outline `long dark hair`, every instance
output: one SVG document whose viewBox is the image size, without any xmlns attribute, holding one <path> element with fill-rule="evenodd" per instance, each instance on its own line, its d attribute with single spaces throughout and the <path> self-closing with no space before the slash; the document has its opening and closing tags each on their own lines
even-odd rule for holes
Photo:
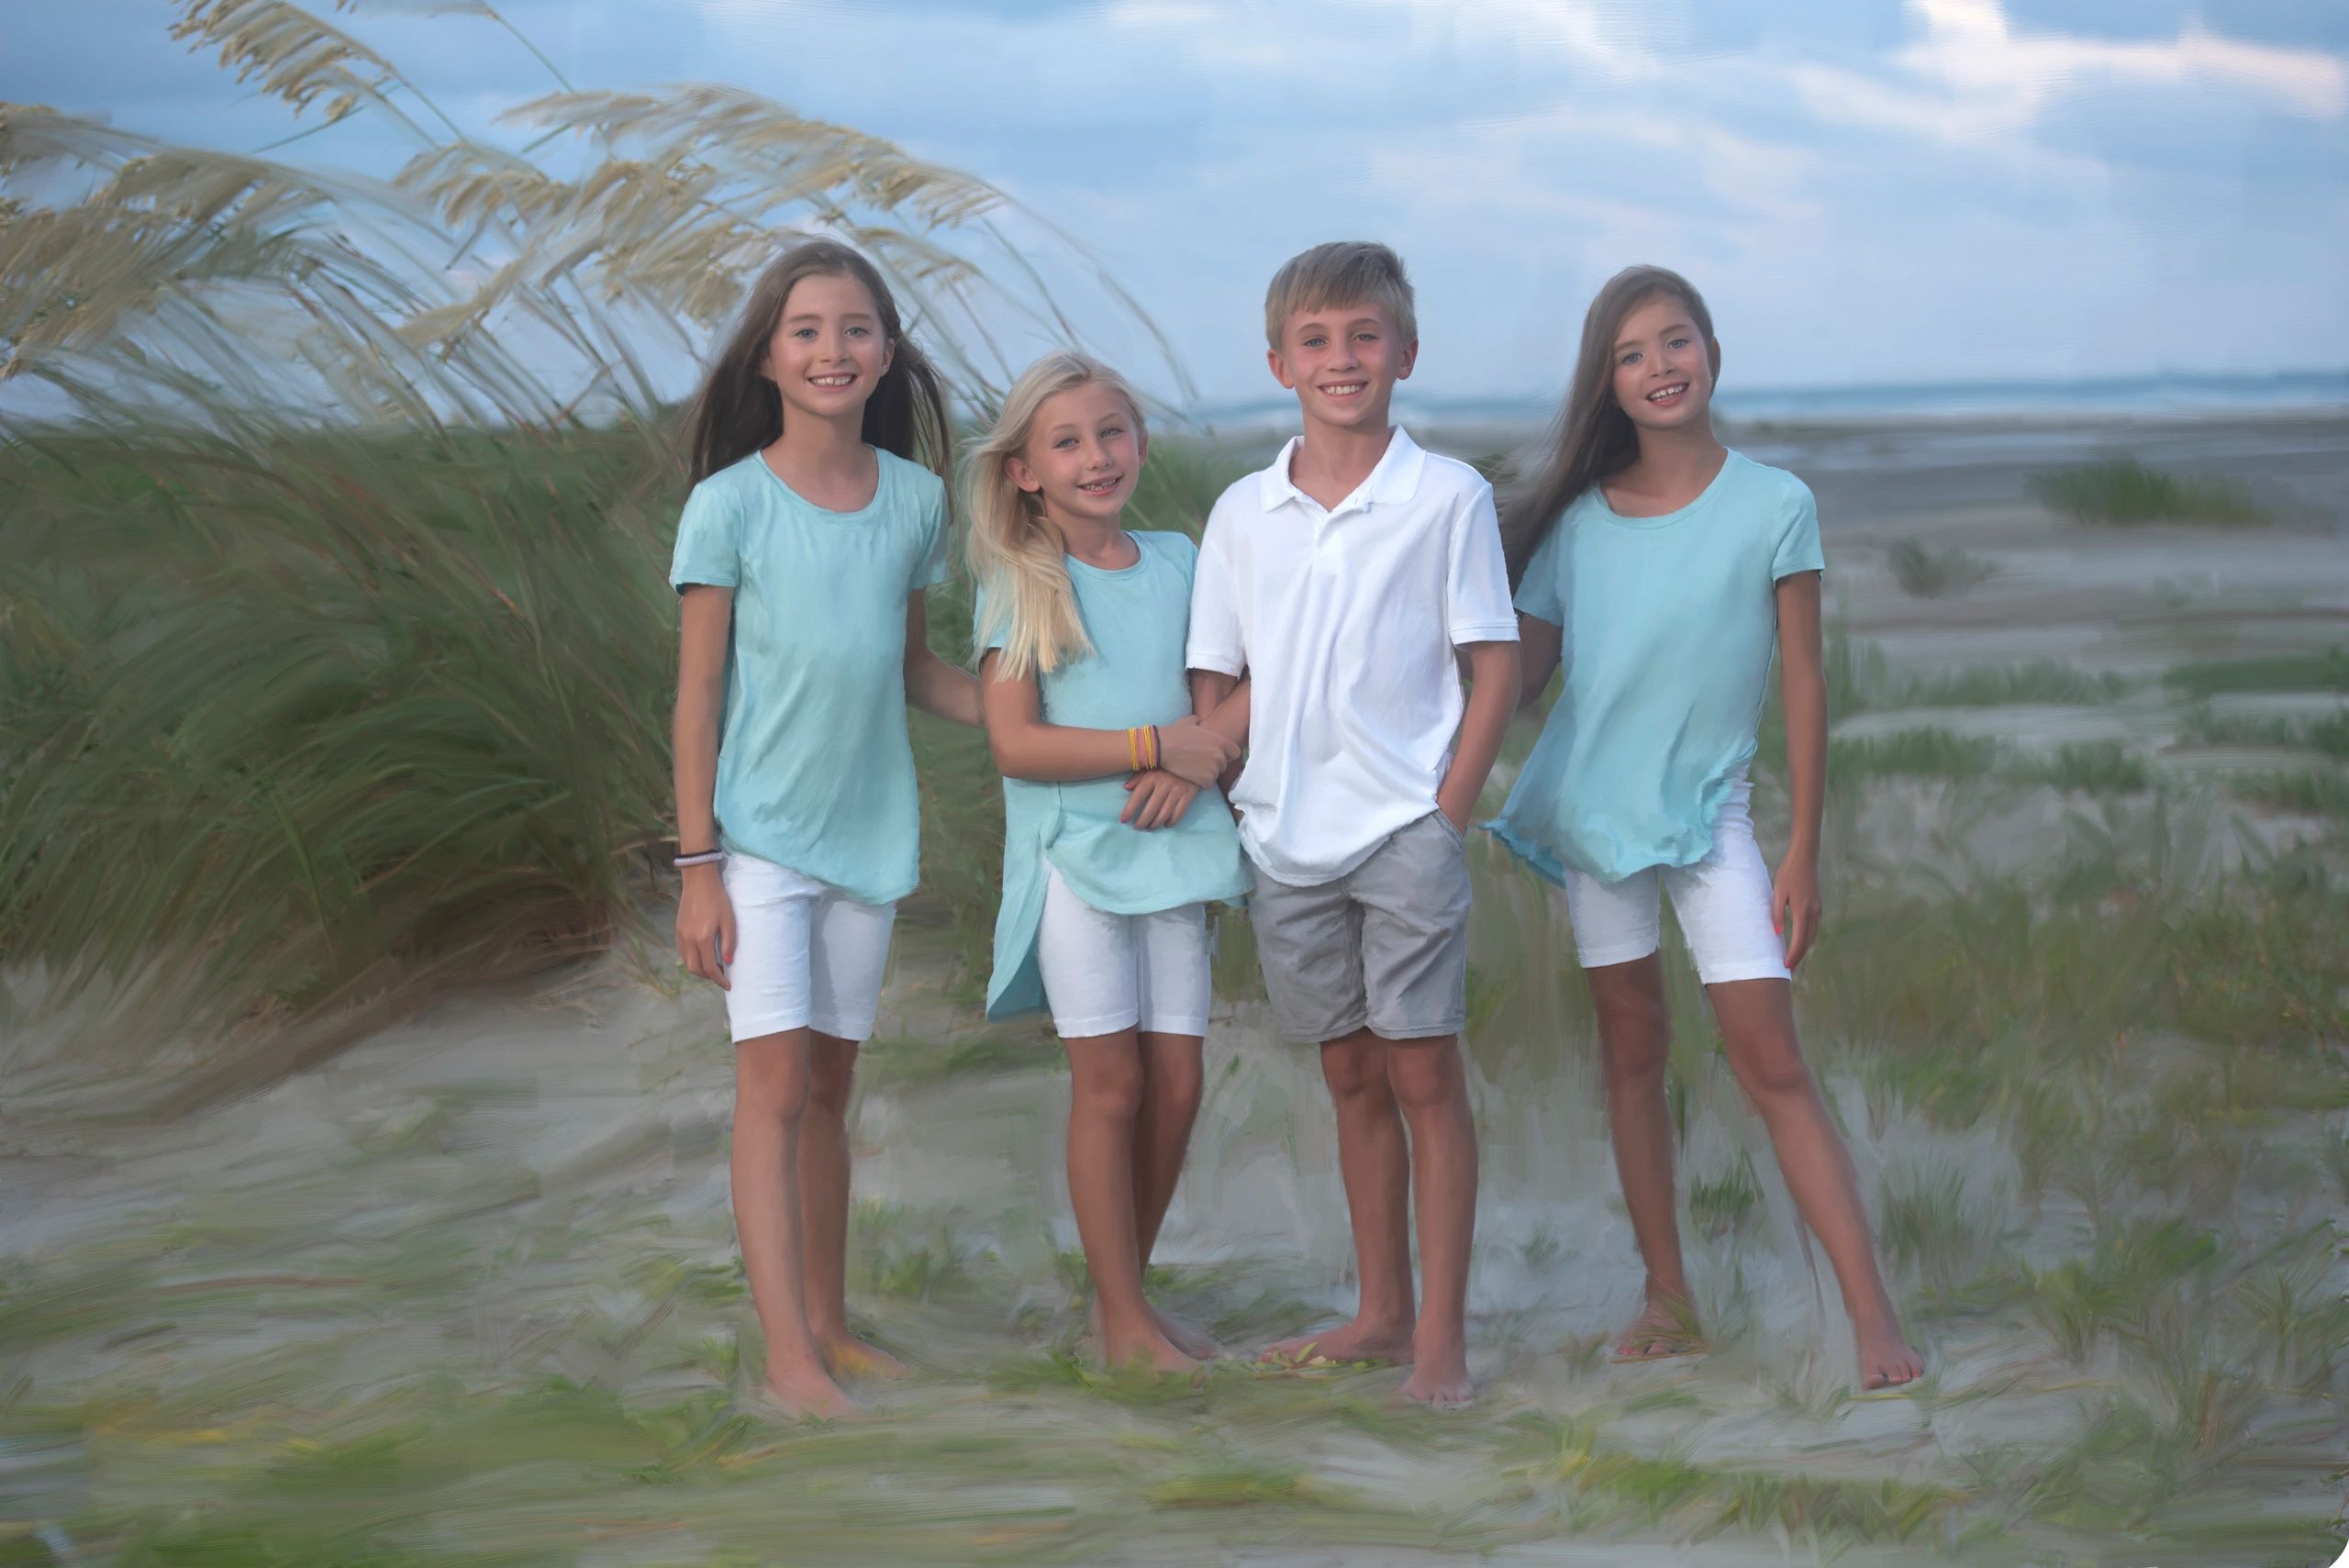
<svg viewBox="0 0 2349 1568">
<path fill-rule="evenodd" d="M 1635 428 L 1616 399 L 1612 384 L 1614 343 L 1627 316 L 1658 296 L 1675 297 L 1685 306 L 1705 342 L 1714 375 L 1720 372 L 1720 350 L 1709 313 L 1699 293 L 1680 274 L 1659 266 L 1637 265 L 1617 272 L 1599 291 L 1586 312 L 1575 370 L 1558 417 L 1536 451 L 1540 460 L 1521 469 L 1520 482 L 1511 485 L 1501 508 L 1501 528 L 1510 582 L 1517 584 L 1533 552 L 1570 504 L 1586 490 L 1629 467 L 1640 452 Z"/>
<path fill-rule="evenodd" d="M 794 285 L 807 276 L 847 276 L 862 284 L 874 300 L 893 361 L 864 405 L 861 434 L 864 442 L 945 474 L 951 439 L 942 380 L 932 362 L 903 331 L 896 303 L 879 270 L 859 251 L 831 239 L 814 239 L 794 246 L 765 270 L 752 286 L 734 327 L 694 399 L 689 417 L 691 476 L 696 483 L 773 443 L 783 431 L 784 407 L 778 387 L 759 370 Z"/>
</svg>

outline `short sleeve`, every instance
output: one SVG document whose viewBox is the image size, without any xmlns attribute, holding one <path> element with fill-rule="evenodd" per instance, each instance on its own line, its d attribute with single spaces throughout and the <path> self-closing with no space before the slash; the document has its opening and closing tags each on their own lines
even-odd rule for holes
<svg viewBox="0 0 2349 1568">
<path fill-rule="evenodd" d="M 989 651 L 1007 647 L 1009 634 L 1009 617 L 1004 617 L 999 624 L 991 624 L 992 608 L 986 585 L 983 583 L 974 592 L 973 619 L 974 652 L 981 657 Z"/>
<path fill-rule="evenodd" d="M 696 485 L 685 505 L 678 528 L 670 578 L 673 587 L 680 593 L 690 584 L 735 588 L 740 582 L 741 518 L 738 499 L 711 479 Z"/>
<path fill-rule="evenodd" d="M 1474 495 L 1456 513 L 1448 562 L 1445 612 L 1449 639 L 1454 645 L 1518 640 L 1519 632 L 1508 588 L 1505 557 L 1491 486 L 1479 483 Z"/>
<path fill-rule="evenodd" d="M 1795 480 L 1776 545 L 1772 569 L 1774 582 L 1805 572 L 1824 572 L 1824 562 L 1815 503 L 1809 487 Z"/>
<path fill-rule="evenodd" d="M 1244 629 L 1239 612 L 1239 597 L 1229 550 L 1229 526 L 1220 507 L 1211 514 L 1199 546 L 1192 577 L 1189 628 L 1186 661 L 1188 667 L 1238 677 L 1248 670 Z"/>
<path fill-rule="evenodd" d="M 1517 594 L 1514 606 L 1523 614 L 1561 628 L 1567 622 L 1564 573 L 1569 521 L 1564 516 L 1553 521 L 1529 561 Z"/>
<path fill-rule="evenodd" d="M 907 585 L 908 593 L 924 590 L 946 583 L 952 574 L 948 550 L 949 534 L 946 524 L 943 483 L 926 470 L 920 470 L 921 509 L 920 532 L 922 546 Z"/>
</svg>

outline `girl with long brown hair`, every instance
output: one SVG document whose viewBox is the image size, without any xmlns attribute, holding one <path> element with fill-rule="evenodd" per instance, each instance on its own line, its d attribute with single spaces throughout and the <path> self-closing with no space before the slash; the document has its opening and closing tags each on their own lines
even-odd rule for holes
<svg viewBox="0 0 2349 1568">
<path fill-rule="evenodd" d="M 1614 276 L 1593 301 L 1549 455 L 1503 507 L 1502 528 L 1518 589 L 1523 701 L 1538 698 L 1564 660 L 1565 684 L 1494 831 L 1534 870 L 1562 885 L 1596 1006 L 1616 1161 L 1646 1275 L 1644 1308 L 1616 1347 L 1620 1360 L 1646 1360 L 1702 1351 L 1675 1225 L 1672 1127 L 1663 1089 L 1669 1034 L 1659 958 L 1659 889 L 1668 892 L 1715 1011 L 1731 1066 L 1766 1126 L 1793 1199 L 1836 1270 L 1866 1388 L 1908 1384 L 1923 1365 L 1902 1334 L 1875 1259 L 1852 1162 L 1803 1060 L 1793 1017 L 1790 977 L 1816 935 L 1827 732 L 1820 620 L 1821 551 L 1813 497 L 1798 478 L 1728 450 L 1714 433 L 1709 405 L 1722 354 L 1702 296 L 1680 275 L 1656 267 L 1634 267 Z M 1794 826 L 1774 879 L 1753 838 L 1747 780 L 1774 649 L 1781 663 Z"/>
<path fill-rule="evenodd" d="M 948 575 L 947 415 L 940 376 L 905 332 L 886 283 L 867 258 L 833 240 L 796 245 L 761 275 L 696 397 L 688 426 L 694 487 L 680 522 L 671 578 L 683 601 L 680 670 L 674 740 L 682 892 L 676 941 L 687 969 L 724 988 L 738 1065 L 730 1173 L 739 1238 L 766 1351 L 766 1391 L 787 1414 L 823 1418 L 854 1413 L 838 1376 L 902 1373 L 895 1359 L 850 1332 L 842 1283 L 850 1173 L 845 1116 L 858 1046 L 873 1030 L 896 902 L 915 886 L 918 817 L 906 704 L 969 725 L 982 722 L 975 682 L 929 650 L 924 592 Z"/>
</svg>

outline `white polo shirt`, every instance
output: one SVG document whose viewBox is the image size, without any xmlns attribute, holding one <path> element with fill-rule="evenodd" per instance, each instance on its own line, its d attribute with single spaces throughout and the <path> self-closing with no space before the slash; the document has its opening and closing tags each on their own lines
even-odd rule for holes
<svg viewBox="0 0 2349 1568">
<path fill-rule="evenodd" d="M 1464 706 L 1454 645 L 1518 639 L 1491 487 L 1470 465 L 1423 450 L 1398 427 L 1375 469 L 1338 507 L 1326 510 L 1290 481 L 1294 438 L 1268 468 L 1232 484 L 1216 503 L 1205 529 L 1194 584 L 1186 662 L 1189 666 L 1252 679 L 1248 759 L 1232 795 L 1245 850 L 1268 876 L 1292 885 L 1316 885 L 1347 874 L 1391 834 L 1432 811 Z"/>
</svg>

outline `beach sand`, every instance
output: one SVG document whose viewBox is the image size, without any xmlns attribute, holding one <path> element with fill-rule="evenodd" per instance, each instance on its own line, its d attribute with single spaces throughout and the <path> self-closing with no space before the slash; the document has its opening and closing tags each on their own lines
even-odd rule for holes
<svg viewBox="0 0 2349 1568">
<path fill-rule="evenodd" d="M 1873 1048 L 1845 992 L 1803 997 L 1820 1061 L 1932 1374 L 1919 1390 L 1862 1396 L 1833 1281 L 1801 1237 L 1761 1132 L 1709 1050 L 1686 966 L 1675 971 L 1689 1262 L 1720 1349 L 1705 1360 L 1613 1368 L 1604 1349 L 1637 1307 L 1640 1276 L 1603 1133 L 1593 1043 L 1575 997 L 1564 923 L 1537 885 L 1481 844 L 1471 1047 L 1486 1168 L 1472 1289 L 1475 1409 L 1440 1416 L 1399 1407 L 1394 1371 L 1265 1378 L 1235 1358 L 1194 1388 L 1099 1376 L 1082 1362 L 1081 1271 L 1059 1165 L 1067 1079 L 1038 1028 L 977 1024 L 974 986 L 918 900 L 909 906 L 856 1109 L 852 1308 L 918 1374 L 864 1396 L 880 1418 L 832 1430 L 775 1427 L 745 1409 L 757 1352 L 726 1205 L 730 1055 L 715 992 L 658 986 L 621 954 L 541 983 L 451 996 L 250 1096 L 161 1123 L 140 1115 L 169 1051 L 132 1018 L 35 1017 L 38 984 L 15 976 L 0 1167 L 15 1201 L 0 1208 L 0 1562 L 84 1562 L 179 1544 L 206 1562 L 1592 1563 L 2326 1562 L 2341 1497 L 2342 1384 L 2285 1325 L 2255 1385 L 2195 1355 L 2184 1273 L 2148 1273 L 2142 1336 L 2072 1332 L 2042 1278 L 2176 1213 L 2248 1278 L 2257 1254 L 2321 1307 L 2349 1277 L 2316 1233 L 2342 1211 L 2340 1044 L 2305 1106 L 2209 1132 L 2256 1149 L 2221 1171 L 2196 1142 L 2144 1173 L 2032 1183 L 2050 1159 L 1995 1120 L 1925 1116 L 1858 1065 Z M 1805 474 L 1821 504 L 1831 617 L 1878 692 L 1838 725 L 1839 742 L 1933 728 L 2001 748 L 1983 778 L 1889 773 L 1841 784 L 1834 874 L 1887 896 L 1918 886 L 1951 900 L 2092 846 L 2130 886 L 2200 885 L 2297 842 L 2341 845 L 2338 819 L 2236 796 L 2230 778 L 2341 763 L 2212 734 L 2211 717 L 2321 719 L 2349 699 L 2333 688 L 2187 690 L 2159 679 L 2178 666 L 2320 653 L 2349 639 L 2349 418 L 1749 429 L 1735 444 Z M 1160 1254 L 1162 1298 L 1238 1353 L 1348 1308 L 1347 1233 L 1329 1110 L 1311 1052 L 1277 1041 L 1231 929 L 1200 1129 Z M 2033 472 L 2118 453 L 2243 483 L 2276 518 L 2266 528 L 2086 528 L 2032 498 Z M 1915 702 L 1937 677 L 2043 660 L 2115 680 L 2096 701 Z M 2107 741 L 2163 788 L 2065 789 L 2024 782 L 2029 759 Z M 1945 598 L 1905 593 L 1889 562 L 1903 539 L 1978 556 L 1990 575 Z M 2202 1049 L 2176 1040 L 2101 1040 L 2160 1083 L 2188 1083 Z M 1963 1292 L 2004 1276 L 2042 1287 L 1968 1309 Z M 1782 795 L 1764 790 L 1765 843 L 1784 834 Z"/>
</svg>

